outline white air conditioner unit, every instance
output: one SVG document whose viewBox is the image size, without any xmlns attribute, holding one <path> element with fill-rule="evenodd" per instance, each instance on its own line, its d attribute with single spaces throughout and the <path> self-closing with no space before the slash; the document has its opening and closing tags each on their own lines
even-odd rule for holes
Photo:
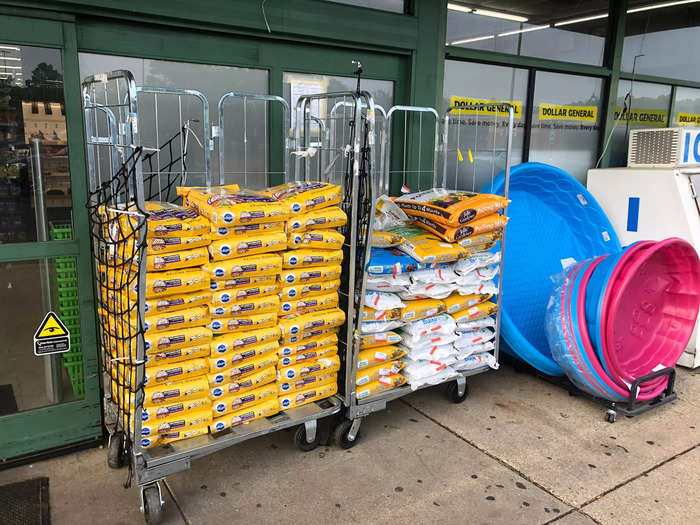
<svg viewBox="0 0 700 525">
<path fill-rule="evenodd" d="M 676 128 L 646 129 L 631 130 L 629 139 L 627 167 L 642 168 L 676 168 L 700 165 L 700 129 L 684 128 L 678 127 Z"/>
</svg>

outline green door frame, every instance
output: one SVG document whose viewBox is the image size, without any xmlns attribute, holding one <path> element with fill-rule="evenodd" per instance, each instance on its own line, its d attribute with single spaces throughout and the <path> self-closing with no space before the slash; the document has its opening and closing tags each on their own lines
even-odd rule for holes
<svg viewBox="0 0 700 525">
<path fill-rule="evenodd" d="M 0 246 L 0 262 L 70 256 L 75 257 L 77 262 L 80 323 L 85 391 L 83 399 L 0 417 L 0 461 L 78 442 L 101 437 L 101 409 L 93 293 L 89 229 L 85 205 L 87 198 L 85 179 L 85 161 L 76 33 L 75 23 L 68 17 L 62 17 L 63 21 L 0 15 L 0 24 L 3 28 L 2 42 L 56 48 L 60 49 L 64 79 L 64 90 L 72 196 L 74 240 L 11 244 Z"/>
</svg>

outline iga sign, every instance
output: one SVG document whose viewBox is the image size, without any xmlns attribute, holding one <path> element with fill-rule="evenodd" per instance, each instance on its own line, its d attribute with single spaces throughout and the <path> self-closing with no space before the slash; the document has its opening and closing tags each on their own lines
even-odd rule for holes
<svg viewBox="0 0 700 525">
<path fill-rule="evenodd" d="M 681 142 L 680 166 L 700 165 L 700 129 L 684 129 Z"/>
</svg>

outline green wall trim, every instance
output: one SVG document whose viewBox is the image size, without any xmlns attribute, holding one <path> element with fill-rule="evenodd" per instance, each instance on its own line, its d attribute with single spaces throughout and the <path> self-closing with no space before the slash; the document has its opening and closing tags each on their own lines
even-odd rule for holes
<svg viewBox="0 0 700 525">
<path fill-rule="evenodd" d="M 51 257 L 74 256 L 78 256 L 79 252 L 79 242 L 74 240 L 72 241 L 60 241 L 38 242 L 34 243 L 30 242 L 24 243 L 6 244 L 1 247 L 0 252 L 0 262 L 37 259 Z"/>
<path fill-rule="evenodd" d="M 63 35 L 59 24 L 54 21 L 35 18 L 31 19 L 23 17 L 13 16 L 8 16 L 3 13 L 0 17 L 0 26 L 2 30 L 0 34 L 0 41 L 4 43 L 9 43 L 50 47 L 61 47 L 63 43 Z"/>
<path fill-rule="evenodd" d="M 670 84 L 675 86 L 695 88 L 700 89 L 700 82 L 696 81 L 689 81 L 687 80 L 662 77 L 651 75 L 644 75 L 621 72 L 619 75 L 621 79 L 630 80 L 634 80 L 640 82 L 645 82 L 663 84 L 667 85 Z"/>
<path fill-rule="evenodd" d="M 449 59 L 469 60 L 473 61 L 507 65 L 512 67 L 533 68 L 552 71 L 570 73 L 593 76 L 610 76 L 611 70 L 606 67 L 572 63 L 568 62 L 507 54 L 466 48 L 453 46 L 445 46 L 445 57 Z"/>
<path fill-rule="evenodd" d="M 274 39 L 292 39 L 296 41 L 306 38 L 327 42 L 331 41 L 357 44 L 362 47 L 366 46 L 411 49 L 415 49 L 418 21 L 413 16 L 317 0 L 268 0 L 265 5 L 265 11 L 271 32 L 268 33 L 259 1 L 243 0 L 228 0 L 224 2 L 200 2 L 195 4 L 189 0 L 123 0 L 118 3 L 111 0 L 66 0 L 22 1 L 4 0 L 8 5 L 52 9 L 80 17 L 91 16 L 116 19 L 147 24 L 166 25 L 262 36 Z"/>
</svg>

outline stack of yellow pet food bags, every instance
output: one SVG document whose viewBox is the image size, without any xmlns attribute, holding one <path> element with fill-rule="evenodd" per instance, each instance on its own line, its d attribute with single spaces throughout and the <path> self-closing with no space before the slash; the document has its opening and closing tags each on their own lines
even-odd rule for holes
<svg viewBox="0 0 700 525">
<path fill-rule="evenodd" d="M 212 333 L 208 327 L 209 321 L 208 305 L 210 298 L 207 275 L 201 268 L 208 260 L 207 248 L 211 241 L 208 222 L 191 209 L 164 202 L 146 202 L 147 230 L 144 302 L 145 317 L 143 321 L 145 360 L 141 443 L 145 448 L 207 433 L 211 417 L 210 403 L 207 396 L 206 378 Z M 119 319 L 103 320 L 103 326 L 116 327 L 116 358 L 135 357 L 135 340 L 139 332 L 138 313 L 138 278 L 129 279 L 128 291 L 122 295 L 123 311 L 128 313 Z M 115 243 L 114 260 L 118 266 L 105 274 L 108 279 L 110 271 L 119 269 L 137 274 L 139 263 L 135 231 L 124 227 L 122 232 L 131 231 L 130 237 Z M 136 386 L 136 366 L 125 363 L 114 368 L 122 385 Z M 135 220 L 127 213 L 122 216 L 123 221 Z M 113 384 L 113 396 L 119 389 Z M 133 406 L 133 395 L 129 401 Z"/>
<path fill-rule="evenodd" d="M 291 215 L 286 224 L 288 250 L 282 254 L 282 272 L 279 277 L 280 290 L 279 321 L 281 339 L 277 364 L 279 402 L 281 410 L 297 407 L 329 397 L 337 392 L 337 374 L 340 367 L 338 352 L 338 331 L 345 321 L 345 314 L 338 306 L 338 292 L 342 270 L 344 236 L 333 228 L 343 227 L 347 221 L 346 215 L 338 205 L 341 199 L 340 186 L 319 182 L 295 182 L 271 188 L 266 192 L 288 205 Z"/>
<path fill-rule="evenodd" d="M 214 418 L 210 426 L 211 432 L 218 432 L 264 417 L 271 416 L 279 411 L 276 368 L 280 334 L 278 315 L 280 305 L 278 277 L 282 269 L 282 258 L 279 252 L 287 247 L 285 224 L 289 216 L 289 206 L 268 195 L 232 186 L 211 188 L 179 188 L 178 193 L 183 196 L 183 201 L 209 220 L 213 240 L 209 248 L 210 262 L 204 266 L 211 291 L 210 309 L 211 319 L 209 326 L 214 335 L 209 361 L 208 392 L 212 403 L 211 412 Z"/>
</svg>

